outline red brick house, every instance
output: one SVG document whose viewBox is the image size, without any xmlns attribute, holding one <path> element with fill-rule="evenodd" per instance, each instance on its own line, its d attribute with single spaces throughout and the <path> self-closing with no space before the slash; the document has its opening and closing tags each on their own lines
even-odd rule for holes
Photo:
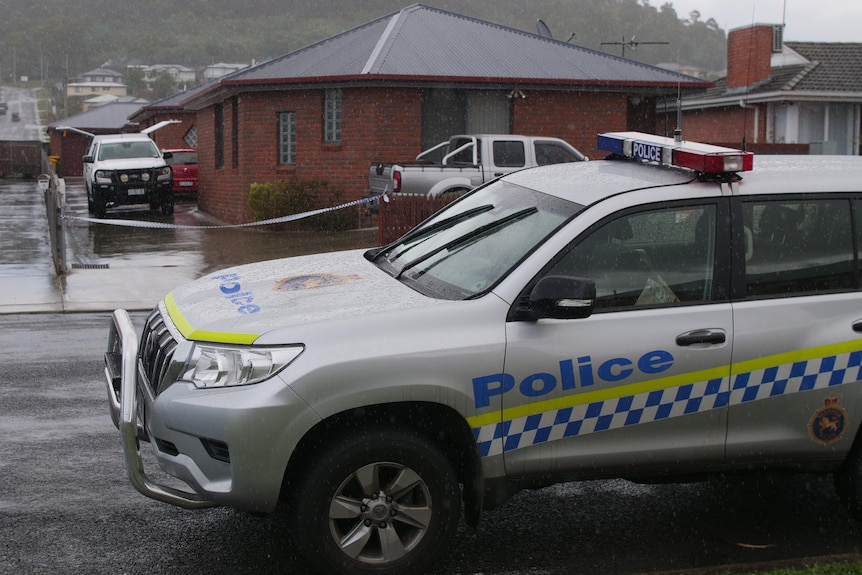
<svg viewBox="0 0 862 575">
<path fill-rule="evenodd" d="M 761 152 L 860 154 L 860 112 L 862 108 L 862 43 L 783 42 L 783 25 L 757 24 L 732 30 L 728 33 L 727 75 L 705 92 L 681 99 L 683 139 L 740 147 L 744 139 L 748 149 Z M 658 130 L 676 123 L 677 105 L 674 98 L 659 103 Z"/>
<path fill-rule="evenodd" d="M 290 179 L 324 179 L 348 201 L 366 196 L 368 167 L 372 162 L 405 160 L 455 133 L 515 133 L 561 137 L 588 155 L 595 155 L 596 133 L 615 130 L 653 131 L 657 100 L 673 93 L 701 91 L 711 85 L 698 79 L 530 33 L 420 5 L 414 5 L 301 49 L 220 78 L 178 101 L 184 111 L 196 113 L 195 125 L 199 152 L 199 207 L 218 218 L 234 224 L 251 220 L 247 194 L 252 183 Z M 169 118 L 178 111 L 150 106 L 134 115 L 142 128 Z"/>
</svg>

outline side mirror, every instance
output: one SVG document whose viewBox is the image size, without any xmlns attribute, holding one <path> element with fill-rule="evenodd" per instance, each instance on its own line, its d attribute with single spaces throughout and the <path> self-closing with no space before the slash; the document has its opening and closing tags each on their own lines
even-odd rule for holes
<svg viewBox="0 0 862 575">
<path fill-rule="evenodd" d="M 165 159 L 169 159 L 173 158 L 173 152 L 169 151 L 166 151 L 162 153 L 163 158 Z"/>
<path fill-rule="evenodd" d="M 84 155 L 82 159 L 83 163 L 94 163 L 94 157 L 91 155 Z"/>
<path fill-rule="evenodd" d="M 589 317 L 593 312 L 596 295 L 595 281 L 589 278 L 584 278 L 568 276 L 547 276 L 540 280 L 516 309 L 513 319 L 532 321 L 545 318 L 560 319 L 579 319 Z"/>
</svg>

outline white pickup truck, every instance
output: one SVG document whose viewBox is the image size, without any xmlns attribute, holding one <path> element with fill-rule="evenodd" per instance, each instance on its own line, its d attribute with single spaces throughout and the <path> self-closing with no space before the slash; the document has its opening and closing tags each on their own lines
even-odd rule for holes
<svg viewBox="0 0 862 575">
<path fill-rule="evenodd" d="M 528 167 L 587 160 L 586 156 L 563 140 L 550 137 L 494 134 L 488 135 L 457 135 L 419 154 L 415 161 L 400 163 L 376 163 L 371 165 L 369 173 L 369 187 L 371 195 L 379 195 L 385 192 L 420 194 L 435 197 L 445 194 L 461 194 L 485 182 L 508 173 Z M 443 159 L 435 162 L 429 158 L 441 155 Z"/>
</svg>

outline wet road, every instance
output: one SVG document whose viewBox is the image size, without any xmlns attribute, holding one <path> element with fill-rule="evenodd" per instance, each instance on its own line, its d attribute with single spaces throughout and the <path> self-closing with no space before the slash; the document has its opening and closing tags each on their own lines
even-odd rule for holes
<svg viewBox="0 0 862 575">
<path fill-rule="evenodd" d="M 101 373 L 108 318 L 106 313 L 0 315 L 0 347 L 16 364 L 3 372 L 0 388 L 0 573 L 12 575 L 124 574 L 173 575 L 310 574 L 287 537 L 283 514 L 261 518 L 226 509 L 186 511 L 148 499 L 134 491 L 125 475 L 119 434 L 110 421 Z M 519 494 L 499 509 L 485 515 L 478 531 L 461 526 L 454 545 L 430 575 L 628 575 L 661 572 L 725 573 L 733 565 L 790 560 L 799 565 L 820 556 L 862 554 L 862 527 L 848 516 L 835 496 L 829 476 L 735 478 L 683 485 L 638 485 L 619 480 L 572 483 Z M 146 448 L 148 468 L 158 474 Z M 139 312 L 132 317 L 139 326 L 145 315 Z"/>
<path fill-rule="evenodd" d="M 36 94 L 33 90 L 5 86 L 1 86 L 0 91 L 2 98 L 7 104 L 7 113 L 0 116 L 0 140 L 19 141 L 41 141 L 40 132 L 41 128 L 38 115 Z M 17 112 L 19 120 L 13 121 L 13 116 Z"/>
</svg>

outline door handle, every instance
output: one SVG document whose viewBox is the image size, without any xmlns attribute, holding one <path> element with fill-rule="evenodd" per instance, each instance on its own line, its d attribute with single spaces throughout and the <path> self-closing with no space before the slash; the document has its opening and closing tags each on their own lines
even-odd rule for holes
<svg viewBox="0 0 862 575">
<path fill-rule="evenodd" d="M 679 335 L 676 339 L 676 344 L 683 347 L 698 344 L 709 344 L 713 345 L 726 343 L 726 334 L 723 330 L 711 329 L 703 329 L 701 330 L 696 330 Z"/>
</svg>

